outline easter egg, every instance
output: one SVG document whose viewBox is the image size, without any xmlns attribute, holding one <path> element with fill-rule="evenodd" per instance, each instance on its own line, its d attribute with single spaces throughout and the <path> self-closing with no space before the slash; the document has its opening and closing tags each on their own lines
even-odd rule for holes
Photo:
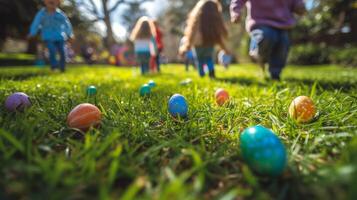
<svg viewBox="0 0 357 200">
<path fill-rule="evenodd" d="M 90 127 L 97 127 L 101 122 L 101 111 L 95 106 L 86 102 L 75 107 L 68 115 L 67 120 L 67 124 L 70 128 L 74 128 L 79 129 L 83 131 L 87 131 Z"/>
<path fill-rule="evenodd" d="M 151 87 L 149 88 L 154 88 L 156 85 L 156 83 L 152 80 L 151 79 L 148 83 L 148 85 Z"/>
<path fill-rule="evenodd" d="M 180 85 L 188 85 L 192 83 L 192 79 L 188 79 L 190 78 L 186 79 L 180 82 Z"/>
<path fill-rule="evenodd" d="M 97 94 L 97 88 L 94 86 L 89 86 L 87 89 L 87 95 L 89 96 L 93 96 Z"/>
<path fill-rule="evenodd" d="M 312 99 L 306 96 L 300 96 L 296 98 L 295 98 L 290 105 L 289 109 L 289 113 L 290 117 L 294 119 L 298 122 L 300 122 L 305 123 L 310 121 L 315 117 L 316 113 L 316 108 Z"/>
<path fill-rule="evenodd" d="M 229 97 L 229 95 L 227 91 L 223 89 L 219 88 L 221 89 L 216 90 L 215 95 L 216 103 L 220 106 L 224 105 L 227 101 L 228 103 Z"/>
<path fill-rule="evenodd" d="M 24 93 L 20 92 L 16 92 L 7 97 L 6 101 L 5 102 L 5 108 L 10 112 L 23 111 L 27 108 L 31 107 L 31 102 L 29 98 L 29 96 Z"/>
<path fill-rule="evenodd" d="M 240 136 L 240 148 L 244 159 L 247 163 L 249 167 L 259 174 L 264 175 L 273 176 L 277 176 L 281 174 L 284 170 L 286 166 L 287 160 L 286 150 L 284 145 L 281 141 L 271 130 L 259 125 L 245 129 Z"/>
<path fill-rule="evenodd" d="M 169 99 L 168 108 L 170 114 L 174 117 L 179 117 L 183 118 L 187 117 L 188 111 L 188 104 L 184 96 L 183 96 L 179 94 L 175 94 Z"/>
<path fill-rule="evenodd" d="M 143 84 L 145 85 L 142 85 L 139 92 L 140 92 L 140 96 L 144 96 L 149 95 L 151 91 L 151 87 L 147 84 Z"/>
</svg>

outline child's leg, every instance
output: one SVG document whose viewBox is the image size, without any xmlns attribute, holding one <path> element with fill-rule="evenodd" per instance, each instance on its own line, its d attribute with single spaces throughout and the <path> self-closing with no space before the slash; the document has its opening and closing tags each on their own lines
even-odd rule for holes
<svg viewBox="0 0 357 200">
<path fill-rule="evenodd" d="M 161 59 L 160 61 L 160 52 L 156 57 L 156 64 L 157 72 L 160 72 L 161 69 L 160 68 L 161 61 L 160 63 Z"/>
<path fill-rule="evenodd" d="M 269 62 L 269 69 L 272 79 L 279 80 L 280 80 L 280 75 L 283 68 L 285 67 L 288 55 L 289 48 L 290 44 L 288 33 L 287 31 L 281 30 L 279 33 L 279 39 L 275 46 L 274 46 Z"/>
<path fill-rule="evenodd" d="M 149 70 L 150 66 L 150 63 L 148 62 L 144 62 L 144 68 L 145 74 L 149 73 L 149 72 L 150 68 Z"/>
<path fill-rule="evenodd" d="M 262 69 L 264 74 L 265 72 L 265 63 L 269 62 L 273 49 L 278 39 L 277 38 L 277 34 L 275 29 L 271 27 L 267 26 L 260 26 L 253 30 L 250 35 L 251 36 L 250 51 L 249 53 L 252 58 L 256 60 Z"/>
<path fill-rule="evenodd" d="M 141 70 L 141 74 L 144 75 L 145 73 L 145 67 L 143 61 L 140 65 Z"/>
<path fill-rule="evenodd" d="M 59 41 L 55 43 L 56 46 L 59 52 L 60 56 L 60 69 L 63 73 L 65 70 L 66 58 L 65 45 L 64 41 Z"/>
<path fill-rule="evenodd" d="M 53 70 L 56 68 L 57 68 L 58 64 L 56 57 L 56 47 L 55 43 L 51 41 L 48 41 L 46 42 L 49 53 L 50 63 L 52 71 Z"/>
<path fill-rule="evenodd" d="M 204 68 L 205 62 L 205 60 L 199 58 L 198 61 L 198 65 L 199 75 L 202 77 L 206 76 L 205 75 Z"/>
<path fill-rule="evenodd" d="M 190 62 L 189 59 L 185 58 L 185 67 L 186 71 L 189 71 L 189 66 Z"/>
<path fill-rule="evenodd" d="M 214 62 L 213 58 L 211 57 L 207 57 L 206 62 L 209 72 L 210 79 L 211 78 L 215 78 Z"/>
</svg>

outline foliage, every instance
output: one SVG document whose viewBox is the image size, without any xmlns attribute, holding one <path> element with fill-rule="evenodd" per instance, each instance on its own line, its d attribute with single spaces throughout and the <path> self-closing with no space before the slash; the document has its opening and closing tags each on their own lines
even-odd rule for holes
<svg viewBox="0 0 357 200">
<path fill-rule="evenodd" d="M 302 65 L 327 64 L 331 63 L 339 65 L 346 66 L 357 67 L 357 57 L 354 55 L 357 55 L 357 48 L 352 46 L 347 45 L 344 47 L 336 47 L 324 44 L 317 44 L 309 43 L 307 44 L 301 44 L 293 46 L 289 54 L 288 62 L 292 64 Z"/>
<path fill-rule="evenodd" d="M 288 62 L 293 64 L 304 65 L 326 64 L 330 63 L 330 59 L 329 58 L 331 54 L 331 51 L 329 47 L 325 44 L 319 44 L 321 45 L 309 43 L 307 44 L 296 45 L 292 47 L 290 52 Z"/>
<path fill-rule="evenodd" d="M 16 91 L 23 91 L 31 96 L 33 107 L 24 113 L 11 114 L 0 108 L 0 199 L 215 199 L 340 199 L 348 196 L 348 190 L 354 188 L 351 183 L 329 172 L 342 165 L 349 166 L 349 170 L 344 170 L 345 177 L 350 177 L 350 173 L 357 170 L 352 161 L 357 152 L 346 147 L 352 138 L 356 138 L 357 103 L 356 99 L 357 71 L 352 69 L 325 66 L 312 68 L 288 67 L 283 74 L 284 81 L 280 83 L 265 81 L 259 76 L 259 68 L 246 65 L 234 66 L 227 71 L 222 68 L 217 68 L 218 80 L 200 79 L 196 72 L 184 73 L 184 67 L 171 65 L 163 68 L 161 76 L 139 76 L 139 69 L 106 67 L 71 67 L 65 75 L 33 68 L 0 69 L 0 102 L 4 101 L 7 95 Z M 252 172 L 241 158 L 238 137 L 244 128 L 257 124 L 261 124 L 273 129 L 286 145 L 289 157 L 289 168 L 283 176 L 276 178 L 261 177 Z M 99 129 L 88 132 L 84 136 L 66 127 L 66 116 L 73 107 L 82 102 L 95 103 L 103 111 L 103 123 Z M 287 117 L 287 109 L 292 99 L 300 95 L 307 95 L 313 97 L 319 111 L 318 119 L 309 124 L 299 125 Z M 187 121 L 174 121 L 167 112 L 167 100 L 173 93 L 180 93 L 186 96 L 189 103 L 189 116 Z M 217 107 L 214 103 L 214 90 L 220 87 L 226 88 L 232 97 L 231 104 L 224 107 Z M 158 86 L 153 89 L 153 94 L 146 98 L 139 98 L 138 87 L 153 78 Z M 88 85 L 97 85 L 98 93 L 97 98 L 89 98 L 84 95 Z M 183 86 L 178 83 L 187 78 L 192 78 L 193 84 Z"/>
<path fill-rule="evenodd" d="M 352 47 L 346 46 L 346 47 L 338 49 L 333 50 L 330 56 L 330 59 L 332 63 L 338 64 L 342 65 L 347 66 L 357 67 L 357 47 Z"/>
<path fill-rule="evenodd" d="M 143 16 L 145 16 L 147 15 L 147 11 L 140 6 L 143 5 L 137 2 L 133 2 L 135 3 L 129 3 L 128 8 L 123 11 L 122 18 L 122 23 L 127 29 L 129 33 L 130 33 L 138 19 Z"/>
</svg>

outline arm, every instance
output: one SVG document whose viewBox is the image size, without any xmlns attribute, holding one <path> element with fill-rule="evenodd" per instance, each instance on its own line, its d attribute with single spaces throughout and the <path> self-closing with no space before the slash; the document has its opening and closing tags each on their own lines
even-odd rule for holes
<svg viewBox="0 0 357 200">
<path fill-rule="evenodd" d="M 303 0 L 294 0 L 293 2 L 293 6 L 292 11 L 297 14 L 300 15 L 301 15 L 305 14 L 306 10 L 305 5 Z"/>
<path fill-rule="evenodd" d="M 240 19 L 241 15 L 241 11 L 245 4 L 248 0 L 232 0 L 230 6 L 231 21 L 234 23 L 238 23 Z"/>
<path fill-rule="evenodd" d="M 44 13 L 43 10 L 40 10 L 36 15 L 30 27 L 30 30 L 29 37 L 32 37 L 36 35 L 41 27 L 42 20 L 43 14 Z"/>
<path fill-rule="evenodd" d="M 151 54 L 155 56 L 158 55 L 158 48 L 157 43 L 154 37 L 151 37 L 151 42 L 152 46 L 151 44 L 152 49 L 151 52 L 152 50 Z"/>
<path fill-rule="evenodd" d="M 64 14 L 62 14 L 63 18 L 64 18 L 65 32 L 68 37 L 69 39 L 70 37 L 70 39 L 74 37 L 73 30 L 71 23 L 67 16 Z"/>
</svg>

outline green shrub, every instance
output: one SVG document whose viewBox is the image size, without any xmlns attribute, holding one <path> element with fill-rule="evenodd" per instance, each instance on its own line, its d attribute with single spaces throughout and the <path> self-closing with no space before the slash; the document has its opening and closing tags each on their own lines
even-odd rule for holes
<svg viewBox="0 0 357 200">
<path fill-rule="evenodd" d="M 329 58 L 331 53 L 331 51 L 329 47 L 328 47 L 324 44 L 313 44 L 309 43 L 311 44 L 305 44 L 295 45 L 291 48 L 288 61 L 290 64 L 303 65 L 328 64 L 331 63 Z"/>
<path fill-rule="evenodd" d="M 331 52 L 330 59 L 332 63 L 346 66 L 357 67 L 357 47 L 344 47 L 346 48 L 332 50 L 334 51 L 333 52 L 332 54 Z"/>
</svg>

